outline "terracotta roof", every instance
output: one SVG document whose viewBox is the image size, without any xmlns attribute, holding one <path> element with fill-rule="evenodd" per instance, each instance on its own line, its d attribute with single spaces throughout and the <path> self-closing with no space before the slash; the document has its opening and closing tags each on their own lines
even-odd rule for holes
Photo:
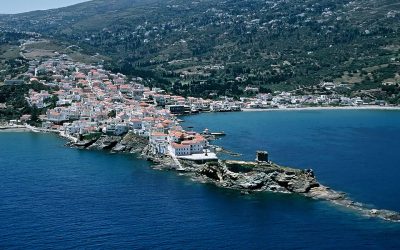
<svg viewBox="0 0 400 250">
<path fill-rule="evenodd" d="M 160 137 L 165 137 L 168 135 L 163 133 L 158 132 L 154 132 L 150 135 Z"/>
<path fill-rule="evenodd" d="M 181 137 L 185 134 L 184 133 L 180 131 L 170 131 L 169 135 L 170 134 L 172 136 L 180 138 Z"/>
<path fill-rule="evenodd" d="M 142 120 L 147 121 L 154 121 L 154 118 L 152 117 L 146 117 Z"/>
<path fill-rule="evenodd" d="M 174 143 L 173 142 L 171 146 L 174 148 L 187 148 L 190 146 L 186 145 L 185 145 Z"/>
<path fill-rule="evenodd" d="M 191 145 L 198 144 L 201 142 L 197 140 L 186 140 L 188 141 L 183 141 L 182 144 L 187 145 Z"/>
<path fill-rule="evenodd" d="M 204 136 L 198 134 L 198 135 L 195 136 L 195 139 L 199 141 L 205 141 L 205 140 Z"/>
</svg>

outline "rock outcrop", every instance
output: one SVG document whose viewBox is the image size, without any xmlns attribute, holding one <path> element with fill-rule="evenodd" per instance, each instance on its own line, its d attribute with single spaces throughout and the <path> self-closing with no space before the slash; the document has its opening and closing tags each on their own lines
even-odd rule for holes
<svg viewBox="0 0 400 250">
<path fill-rule="evenodd" d="M 97 150 L 110 150 L 116 146 L 119 142 L 121 139 L 121 137 L 119 136 L 111 136 L 103 135 L 98 139 L 91 145 L 88 147 L 87 147 L 88 149 Z"/>
<path fill-rule="evenodd" d="M 296 193 L 314 199 L 325 200 L 361 213 L 367 216 L 381 218 L 386 220 L 400 222 L 400 214 L 396 212 L 387 210 L 382 210 L 369 208 L 361 203 L 357 203 L 348 198 L 345 193 L 332 190 L 328 187 L 322 185 L 317 181 L 312 169 L 303 170 L 285 167 L 280 166 L 271 162 L 226 161 L 209 162 L 204 164 L 197 164 L 191 161 L 178 160 L 184 169 L 178 168 L 177 164 L 170 156 L 153 154 L 148 145 L 148 139 L 130 132 L 124 136 L 110 136 L 104 135 L 95 139 L 77 142 L 72 144 L 77 147 L 86 149 L 101 150 L 108 150 L 112 152 L 137 153 L 142 157 L 154 163 L 153 167 L 157 169 L 170 170 L 178 170 L 191 176 L 200 181 L 212 183 L 220 187 L 238 190 L 245 194 L 264 191 L 286 193 Z"/>
<path fill-rule="evenodd" d="M 112 152 L 121 153 L 141 153 L 148 144 L 148 139 L 137 135 L 132 132 L 130 132 L 123 136 L 117 136 L 103 135 L 98 138 L 96 138 L 89 140 L 85 140 L 79 141 L 75 143 L 72 143 L 72 145 L 82 149 L 97 150 L 108 150 Z"/>
<path fill-rule="evenodd" d="M 314 199 L 329 201 L 337 205 L 343 206 L 367 216 L 379 218 L 390 221 L 400 222 L 400 213 L 394 211 L 374 209 L 368 207 L 361 203 L 355 202 L 348 198 L 345 193 L 332 190 L 328 187 L 321 185 L 316 179 L 313 171 L 309 169 L 305 170 L 296 169 L 284 167 L 268 162 L 223 161 L 207 163 L 208 164 L 193 164 L 192 162 L 182 161 L 182 164 L 187 172 L 194 173 L 196 178 L 204 182 L 210 182 L 221 187 L 239 190 L 246 194 L 257 191 L 264 191 L 286 193 L 296 193 Z"/>
<path fill-rule="evenodd" d="M 144 137 L 140 136 L 137 135 L 132 132 L 129 132 L 113 147 L 112 151 L 117 152 L 121 152 L 138 153 L 140 154 L 148 144 L 148 139 Z"/>
<path fill-rule="evenodd" d="M 225 161 L 213 162 L 205 164 L 197 165 L 187 161 L 182 161 L 185 170 L 196 173 L 199 177 L 212 182 L 222 187 L 246 191 L 267 191 L 293 193 L 308 193 L 313 187 L 317 187 L 320 185 L 316 180 L 312 171 L 313 170 L 300 170 L 281 167 L 272 163 L 264 163 L 237 161 Z"/>
</svg>

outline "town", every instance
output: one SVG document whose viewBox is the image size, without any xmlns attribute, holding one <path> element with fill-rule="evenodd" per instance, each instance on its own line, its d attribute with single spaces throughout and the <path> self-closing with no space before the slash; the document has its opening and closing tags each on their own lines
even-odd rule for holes
<svg viewBox="0 0 400 250">
<path fill-rule="evenodd" d="M 30 105 L 41 109 L 49 106 L 48 100 L 56 100 L 56 108 L 47 109 L 46 114 L 39 116 L 42 123 L 41 128 L 29 127 L 33 130 L 55 132 L 76 142 L 84 138 L 100 136 L 101 134 L 120 136 L 130 132 L 148 139 L 149 146 L 154 154 L 169 155 L 173 157 L 181 157 L 213 160 L 217 159 L 215 154 L 207 149 L 208 142 L 204 136 L 198 133 L 184 130 L 180 125 L 176 115 L 190 113 L 197 108 L 208 107 L 212 106 L 210 102 L 201 99 L 189 98 L 168 95 L 163 90 L 155 88 L 151 89 L 143 85 L 144 80 L 140 78 L 129 79 L 121 74 L 114 74 L 108 71 L 104 70 L 102 66 L 94 66 L 72 62 L 66 55 L 47 60 L 43 62 L 31 61 L 28 73 L 31 82 L 39 81 L 48 86 L 57 87 L 57 91 L 50 93 L 44 90 L 39 92 L 31 90 L 26 98 Z M 27 121 L 32 117 L 25 115 L 21 118 L 21 122 Z M 38 80 L 48 75 L 48 80 Z M 20 84 L 16 82 L 7 84 Z"/>
<path fill-rule="evenodd" d="M 30 106 L 40 109 L 47 108 L 46 114 L 39 115 L 39 119 L 42 123 L 40 128 L 29 127 L 32 129 L 55 132 L 74 141 L 79 141 L 85 138 L 98 137 L 102 135 L 110 135 L 121 136 L 130 132 L 148 139 L 149 146 L 154 154 L 167 155 L 192 160 L 216 160 L 217 156 L 208 143 L 210 133 L 207 129 L 202 133 L 187 131 L 180 125 L 179 115 L 196 114 L 202 112 L 232 112 L 262 109 L 286 109 L 290 108 L 377 105 L 385 106 L 387 102 L 366 98 L 350 98 L 334 93 L 327 96 L 326 92 L 336 88 L 346 88 L 346 86 L 338 85 L 331 83 L 322 83 L 318 88 L 325 91 L 318 94 L 310 94 L 296 95 L 298 91 L 286 92 L 262 93 L 255 87 L 247 87 L 245 92 L 252 93 L 251 97 L 243 97 L 239 99 L 223 96 L 216 99 L 207 99 L 172 95 L 160 88 L 152 88 L 146 87 L 146 80 L 140 77 L 130 78 L 122 74 L 105 70 L 102 65 L 91 65 L 75 62 L 66 55 L 59 55 L 42 61 L 36 60 L 30 61 L 28 70 L 24 77 L 31 83 L 38 82 L 58 90 L 50 93 L 46 89 L 38 92 L 31 89 L 26 99 Z M 4 83 L 10 85 L 24 84 L 24 80 L 9 80 Z M 18 123 L 24 124 L 31 119 L 31 115 L 23 115 Z M 52 102 L 56 105 L 52 108 L 48 108 Z"/>
</svg>

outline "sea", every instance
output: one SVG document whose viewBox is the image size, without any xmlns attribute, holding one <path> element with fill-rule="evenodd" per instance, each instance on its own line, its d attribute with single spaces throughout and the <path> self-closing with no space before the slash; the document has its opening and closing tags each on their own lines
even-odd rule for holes
<svg viewBox="0 0 400 250">
<path fill-rule="evenodd" d="M 292 194 L 258 193 L 243 195 L 238 191 L 220 189 L 211 184 L 198 183 L 173 171 L 154 170 L 149 162 L 139 159 L 136 155 L 113 154 L 105 152 L 79 150 L 65 146 L 66 140 L 50 134 L 0 132 L 0 249 L 400 249 L 400 224 L 364 216 L 346 208 L 323 201 L 318 201 Z M 183 126 L 200 132 L 206 128 L 212 131 L 224 131 L 226 136 L 211 142 L 241 156 L 221 155 L 226 158 L 254 160 L 256 150 L 268 150 L 271 160 L 279 164 L 299 168 L 312 168 L 320 182 L 336 190 L 345 192 L 353 199 L 370 207 L 400 211 L 400 111 L 346 110 L 314 111 L 276 111 L 266 112 L 212 113 L 183 117 Z"/>
</svg>

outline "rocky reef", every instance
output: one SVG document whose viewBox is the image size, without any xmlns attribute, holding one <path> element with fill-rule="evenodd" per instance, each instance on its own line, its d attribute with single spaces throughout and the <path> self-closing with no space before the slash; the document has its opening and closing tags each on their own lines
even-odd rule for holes
<svg viewBox="0 0 400 250">
<path fill-rule="evenodd" d="M 312 199 L 328 201 L 336 205 L 345 207 L 351 210 L 366 216 L 379 218 L 390 221 L 396 222 L 400 222 L 400 213 L 394 211 L 372 208 L 352 200 L 344 193 L 333 190 L 319 183 L 314 174 L 313 170 L 309 169 L 304 170 L 292 168 L 284 167 L 271 162 L 256 162 L 227 160 L 227 161 L 220 160 L 216 162 L 210 162 L 202 164 L 197 164 L 191 161 L 180 160 L 182 167 L 179 171 L 188 175 L 198 181 L 211 183 L 222 188 L 234 189 L 239 191 L 243 194 L 249 194 L 253 192 L 275 192 L 301 195 Z M 152 160 L 155 164 L 155 168 L 160 169 L 176 170 L 177 166 L 171 158 L 167 156 L 161 156 L 149 155 L 144 152 L 147 159 Z"/>
<path fill-rule="evenodd" d="M 305 193 L 309 192 L 311 188 L 320 186 L 316 180 L 312 170 L 301 170 L 281 167 L 275 164 L 267 162 L 224 161 L 212 162 L 205 164 L 194 164 L 191 162 L 185 161 L 183 164 L 185 170 L 197 173 L 213 181 L 219 186 L 226 188 L 235 189 L 245 191 L 269 191 L 287 193 Z"/>
<path fill-rule="evenodd" d="M 239 190 L 243 193 L 247 194 L 253 192 L 267 191 L 274 192 L 299 194 L 313 199 L 329 201 L 337 205 L 343 206 L 367 216 L 380 218 L 386 220 L 396 222 L 400 222 L 400 213 L 393 211 L 370 208 L 363 204 L 351 200 L 345 193 L 341 192 L 335 191 L 319 183 L 311 169 L 303 170 L 285 167 L 280 166 L 271 162 L 224 161 L 219 161 L 202 164 L 194 164 L 191 162 L 182 162 L 186 171 L 197 174 L 195 176 L 200 180 L 213 183 L 221 187 Z"/>
<path fill-rule="evenodd" d="M 83 140 L 73 143 L 71 141 L 70 145 L 83 149 L 98 150 L 108 150 L 111 152 L 132 153 L 136 153 L 145 159 L 154 162 L 153 167 L 157 169 L 168 170 L 176 170 L 193 178 L 198 181 L 211 183 L 222 188 L 234 189 L 246 194 L 265 191 L 270 192 L 289 193 L 302 195 L 313 199 L 329 201 L 337 205 L 343 206 L 367 216 L 380 218 L 389 221 L 400 222 L 400 213 L 387 210 L 376 209 L 368 207 L 363 204 L 352 201 L 345 193 L 341 192 L 335 191 L 319 183 L 314 174 L 313 170 L 309 169 L 304 170 L 280 166 L 269 161 L 244 161 L 222 160 L 200 164 L 191 161 L 183 160 L 179 160 L 179 166 L 170 156 L 153 154 L 148 145 L 148 140 L 133 133 L 129 133 L 124 136 L 109 136 L 105 135 L 89 140 Z"/>
</svg>

